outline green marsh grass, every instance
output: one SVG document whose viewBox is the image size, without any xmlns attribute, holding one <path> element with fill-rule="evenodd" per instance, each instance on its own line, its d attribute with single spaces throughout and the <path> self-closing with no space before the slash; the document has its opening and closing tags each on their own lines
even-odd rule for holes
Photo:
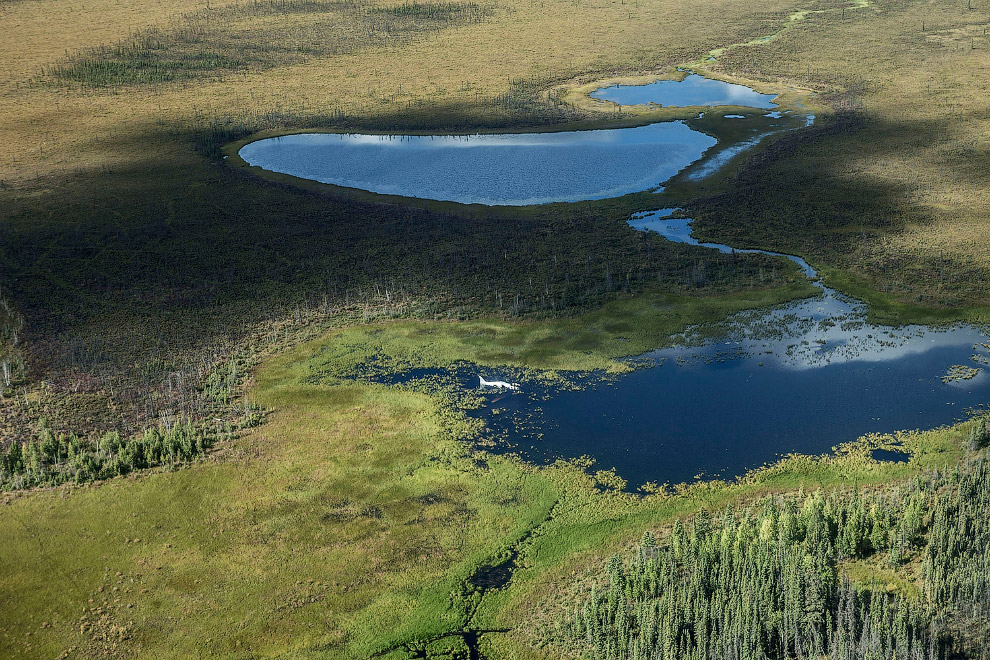
<svg viewBox="0 0 990 660">
<path fill-rule="evenodd" d="M 552 92 L 555 88 L 629 73 L 659 76 L 716 48 L 774 34 L 798 7 L 794 2 L 502 2 L 475 15 L 407 16 L 393 2 L 333 10 L 347 33 L 309 53 L 273 44 L 272 35 L 309 34 L 327 18 L 318 12 L 202 6 L 185 0 L 101 2 L 5 2 L 0 9 L 14 36 L 0 41 L 2 271 L 4 294 L 23 319 L 24 380 L 0 404 L 0 429 L 8 438 L 29 435 L 44 416 L 61 430 L 142 429 L 169 408 L 209 414 L 232 356 L 247 355 L 246 365 L 340 325 L 399 316 L 390 344 L 399 358 L 441 362 L 456 355 L 548 368 L 609 363 L 616 340 L 661 319 L 645 304 L 639 318 L 573 320 L 582 311 L 656 288 L 673 314 L 703 311 L 709 320 L 741 306 L 799 295 L 805 286 L 773 260 L 715 255 L 628 231 L 626 201 L 512 212 L 414 208 L 256 180 L 221 164 L 221 144 L 257 132 L 319 128 L 387 130 L 547 129 L 566 121 L 592 126 L 629 117 L 583 114 Z M 4 495 L 0 526 L 5 539 L 0 601 L 17 603 L 0 621 L 0 655 L 30 658 L 79 657 L 356 657 L 466 626 L 471 571 L 519 544 L 521 568 L 507 588 L 485 595 L 470 625 L 513 630 L 482 639 L 492 658 L 547 658 L 529 618 L 572 575 L 675 517 L 780 490 L 885 483 L 957 461 L 967 425 L 909 436 L 910 463 L 881 465 L 859 450 L 824 458 L 791 457 L 734 484 L 700 483 L 639 498 L 611 489 L 573 463 L 536 471 L 505 457 L 478 460 L 454 440 L 472 429 L 430 396 L 367 384 L 325 386 L 309 383 L 308 355 L 318 344 L 302 344 L 233 388 L 232 404 L 247 396 L 274 409 L 270 422 L 177 472 L 147 472 L 88 486 Z M 985 161 L 979 14 L 962 6 L 883 0 L 872 9 L 811 16 L 773 41 L 730 50 L 714 69 L 725 77 L 817 91 L 835 119 L 767 146 L 711 182 L 662 199 L 691 207 L 704 237 L 796 253 L 846 279 L 889 318 L 986 318 Z M 415 348 L 409 319 L 475 322 L 477 346 L 435 328 L 432 349 Z M 508 328 L 508 319 L 562 317 L 558 330 Z M 373 35 L 376 25 L 395 26 L 396 36 Z M 375 44 L 362 50 L 353 38 L 368 36 Z"/>
<path fill-rule="evenodd" d="M 246 434 L 209 459 L 175 472 L 146 473 L 98 484 L 6 496 L 0 514 L 7 566 L 0 590 L 21 605 L 3 619 L 0 649 L 26 657 L 52 657 L 73 648 L 84 657 L 108 652 L 136 657 L 186 657 L 191 654 L 357 658 L 467 628 L 511 630 L 483 637 L 492 658 L 549 657 L 536 643 L 530 618 L 534 608 L 547 606 L 561 579 L 653 527 L 706 506 L 709 510 L 769 493 L 849 484 L 883 484 L 958 461 L 970 425 L 850 443 L 831 457 L 791 457 L 734 482 L 705 482 L 664 489 L 644 497 L 621 492 L 588 474 L 579 460 L 536 469 L 515 459 L 471 451 L 462 440 L 472 437 L 476 427 L 440 398 L 408 390 L 313 375 L 350 372 L 355 359 L 349 345 L 365 351 L 368 336 L 381 342 L 372 349 L 404 359 L 417 354 L 424 364 L 484 356 L 494 350 L 517 350 L 516 364 L 587 366 L 586 355 L 559 342 L 540 343 L 548 335 L 535 325 L 494 323 L 418 325 L 400 321 L 336 332 L 314 339 L 267 361 L 256 374 L 252 398 L 274 411 L 266 424 Z M 668 316 L 668 330 L 690 322 L 676 306 L 664 309 L 648 298 L 585 320 L 588 324 L 617 322 L 606 338 L 640 315 Z M 502 559 L 512 547 L 521 555 L 511 584 L 480 597 L 467 583 L 475 568 Z M 908 463 L 880 463 L 869 458 L 872 446 L 900 445 L 911 456 Z M 618 354 L 605 339 L 598 351 Z M 701 306 L 698 319 L 713 312 Z"/>
</svg>

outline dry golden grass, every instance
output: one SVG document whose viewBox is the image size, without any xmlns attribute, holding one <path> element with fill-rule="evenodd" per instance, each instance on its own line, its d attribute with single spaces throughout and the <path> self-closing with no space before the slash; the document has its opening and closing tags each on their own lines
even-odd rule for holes
<svg viewBox="0 0 990 660">
<path fill-rule="evenodd" d="M 380 49 L 332 56 L 272 70 L 226 73 L 222 80 L 201 79 L 195 82 L 94 91 L 36 82 L 46 67 L 56 64 L 68 53 L 125 39 L 134 31 L 153 24 L 165 29 L 183 13 L 202 8 L 203 4 L 127 1 L 92 9 L 85 3 L 58 0 L 46 4 L 27 0 L 5 6 L 4 24 L 16 26 L 18 38 L 0 43 L 3 76 L 0 88 L 0 139 L 7 147 L 7 156 L 0 165 L 0 176 L 7 184 L 68 173 L 78 168 L 122 167 L 150 157 L 175 159 L 185 155 L 160 133 L 161 125 L 207 125 L 214 113 L 239 116 L 263 113 L 275 108 L 318 114 L 332 107 L 370 119 L 413 103 L 439 107 L 476 104 L 507 92 L 512 80 L 568 77 L 593 73 L 664 69 L 700 52 L 762 33 L 765 16 L 786 14 L 795 2 L 752 3 L 740 2 L 717 6 L 692 0 L 673 2 L 532 2 L 517 0 L 495 4 L 493 16 L 481 23 L 459 26 Z M 715 32 L 708 27 L 716 19 L 721 28 Z"/>
<path fill-rule="evenodd" d="M 990 303 L 986 282 L 990 272 L 990 246 L 985 239 L 990 228 L 990 138 L 986 101 L 990 87 L 990 38 L 985 35 L 990 22 L 985 6 L 968 9 L 966 1 L 935 5 L 921 2 L 881 1 L 862 11 L 809 16 L 800 27 L 765 45 L 737 49 L 721 59 L 716 69 L 748 76 L 768 82 L 785 81 L 844 95 L 840 103 L 866 120 L 855 134 L 830 136 L 803 150 L 799 148 L 778 167 L 782 176 L 799 171 L 810 179 L 817 175 L 847 189 L 890 199 L 885 218 L 873 223 L 837 217 L 829 232 L 867 235 L 862 245 L 838 257 L 819 249 L 820 257 L 864 277 L 872 287 L 904 300 L 939 307 Z M 767 238 L 769 244 L 789 240 L 785 237 Z M 786 192 L 813 195 L 814 191 L 790 190 Z M 749 227 L 752 235 L 759 235 L 760 226 Z M 766 199 L 771 208 L 781 200 Z M 808 237 L 818 230 L 808 227 Z"/>
<path fill-rule="evenodd" d="M 5 87 L 21 84 L 38 73 L 43 66 L 62 56 L 67 52 L 126 39 L 140 29 L 164 23 L 177 14 L 204 8 L 203 0 L 124 1 L 95 3 L 82 0 L 58 0 L 54 2 L 39 0 L 19 0 L 0 4 L 0 18 L 8 36 L 0 44 L 0 79 Z M 210 5 L 217 8 L 234 0 L 213 0 Z"/>
</svg>

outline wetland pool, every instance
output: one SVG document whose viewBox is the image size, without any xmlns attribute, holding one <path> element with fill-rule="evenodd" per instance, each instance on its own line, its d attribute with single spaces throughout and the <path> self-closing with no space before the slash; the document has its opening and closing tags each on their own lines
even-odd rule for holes
<svg viewBox="0 0 990 660">
<path fill-rule="evenodd" d="M 660 122 L 637 127 L 550 132 L 458 135 L 388 135 L 345 133 L 306 133 L 261 139 L 245 144 L 237 153 L 248 165 L 309 180 L 382 194 L 472 204 L 514 206 L 607 199 L 656 189 L 682 171 L 691 168 L 690 178 L 696 180 L 714 173 L 734 156 L 756 145 L 768 135 L 809 125 L 815 118 L 788 111 L 764 112 L 776 106 L 773 97 L 748 88 L 691 74 L 680 81 L 661 81 L 648 85 L 603 88 L 591 94 L 646 94 L 652 102 L 667 104 L 749 106 L 754 113 L 706 117 L 704 112 L 692 119 Z M 710 133 L 734 136 L 719 143 Z M 728 124 L 744 124 L 725 131 Z"/>
<path fill-rule="evenodd" d="M 538 465 L 562 458 L 592 457 L 598 470 L 614 468 L 633 488 L 646 482 L 677 483 L 703 478 L 732 478 L 789 453 L 821 454 L 866 434 L 933 428 L 960 420 L 990 401 L 990 381 L 985 368 L 969 380 L 943 381 L 952 365 L 978 366 L 990 357 L 990 338 L 977 328 L 963 326 L 937 330 L 925 327 L 888 328 L 869 325 L 856 312 L 848 313 L 847 303 L 825 295 L 771 310 L 737 316 L 724 339 L 657 350 L 638 357 L 639 369 L 613 379 L 575 378 L 576 390 L 527 381 L 511 371 L 464 365 L 452 370 L 423 370 L 405 377 L 439 376 L 464 389 L 478 389 L 478 377 L 522 380 L 516 392 L 483 391 L 484 405 L 468 413 L 485 421 L 494 453 L 517 452 Z M 907 458 L 896 452 L 875 452 L 874 457 L 888 461 Z"/>
<path fill-rule="evenodd" d="M 607 379 L 578 375 L 564 388 L 528 380 L 522 372 L 461 365 L 451 370 L 420 370 L 394 376 L 390 383 L 428 377 L 468 391 L 479 388 L 479 378 L 522 382 L 515 393 L 482 388 L 483 406 L 468 413 L 486 421 L 492 452 L 517 452 L 535 463 L 585 456 L 595 459 L 595 469 L 614 469 L 634 487 L 647 482 L 678 483 L 701 478 L 732 478 L 789 453 L 820 454 L 867 434 L 933 428 L 961 420 L 990 402 L 990 339 L 984 329 L 965 325 L 942 328 L 919 326 L 891 327 L 868 324 L 864 305 L 818 283 L 821 295 L 772 308 L 741 313 L 731 318 L 714 341 L 693 330 L 674 338 L 675 347 L 663 348 L 632 359 L 640 368 L 626 375 Z M 656 231 L 670 240 L 731 252 L 731 246 L 700 243 L 691 236 L 691 219 L 678 216 L 678 208 L 633 215 L 628 224 L 641 231 Z M 801 258 L 782 254 L 799 265 L 813 279 L 817 272 Z M 899 452 L 875 451 L 875 459 L 904 460 Z M 952 377 L 953 371 L 970 377 Z"/>
<path fill-rule="evenodd" d="M 422 136 L 418 135 L 300 134 L 260 140 L 247 144 L 238 152 L 247 163 L 264 169 L 326 183 L 378 193 L 472 204 L 513 206 L 610 198 L 653 189 L 702 157 L 717 140 L 679 121 L 652 124 L 633 128 L 537 133 Z"/>
<path fill-rule="evenodd" d="M 600 88 L 589 94 L 593 98 L 612 102 L 622 105 L 640 105 L 653 104 L 665 107 L 716 106 L 743 106 L 764 109 L 772 109 L 777 107 L 774 94 L 762 94 L 746 86 L 703 77 L 697 74 L 691 73 L 681 80 L 658 80 L 652 83 L 641 85 L 614 85 Z"/>
<path fill-rule="evenodd" d="M 990 400 L 990 339 L 980 327 L 886 327 L 867 324 L 864 306 L 820 284 L 814 269 L 800 257 L 778 254 L 795 262 L 820 286 L 819 296 L 770 309 L 738 314 L 727 322 L 715 341 L 693 331 L 672 340 L 672 346 L 630 359 L 640 368 L 620 377 L 569 376 L 570 384 L 545 384 L 521 372 L 456 365 L 449 369 L 417 369 L 369 377 L 385 383 L 409 385 L 426 378 L 465 393 L 478 389 L 479 379 L 523 382 L 517 392 L 482 389 L 480 407 L 467 412 L 486 421 L 485 445 L 495 452 L 517 451 L 535 463 L 588 456 L 596 461 L 595 469 L 614 469 L 634 487 L 647 482 L 678 483 L 700 477 L 733 477 L 792 452 L 819 454 L 866 434 L 931 428 L 961 420 Z M 598 89 L 592 96 L 633 104 L 750 106 L 758 111 L 749 114 L 658 123 L 632 128 L 538 133 L 447 135 L 300 134 L 259 140 L 243 146 L 239 153 L 248 164 L 297 177 L 385 194 L 488 205 L 524 205 L 609 198 L 655 189 L 680 172 L 688 181 L 708 176 L 736 155 L 774 133 L 809 125 L 815 117 L 775 110 L 774 96 L 690 74 L 682 80 Z M 760 252 L 695 241 L 687 214 L 670 208 L 632 215 L 628 224 L 636 230 L 657 232 L 669 240 L 730 252 Z M 724 143 L 693 127 L 703 125 L 710 132 L 735 136 Z M 902 454 L 877 452 L 877 457 L 896 461 Z M 734 126 L 723 134 L 717 126 Z"/>
<path fill-rule="evenodd" d="M 944 383 L 942 378 L 953 364 L 972 364 L 971 356 L 990 357 L 987 349 L 974 350 L 989 339 L 980 330 L 964 327 L 935 331 L 925 328 L 879 328 L 851 319 L 835 322 L 826 300 L 814 299 L 772 311 L 770 318 L 750 319 L 753 328 L 741 321 L 727 339 L 695 346 L 661 349 L 639 357 L 649 365 L 611 382 L 594 383 L 580 390 L 551 391 L 537 386 L 538 396 L 527 396 L 527 386 L 509 396 L 492 394 L 483 413 L 499 440 L 496 451 L 515 450 L 538 463 L 587 455 L 596 460 L 595 470 L 613 468 L 634 486 L 650 481 L 677 483 L 701 477 L 734 477 L 788 453 L 820 454 L 865 434 L 931 428 L 957 421 L 989 400 L 990 380 L 984 370 L 972 379 Z M 486 370 L 486 378 L 499 375 Z"/>
</svg>

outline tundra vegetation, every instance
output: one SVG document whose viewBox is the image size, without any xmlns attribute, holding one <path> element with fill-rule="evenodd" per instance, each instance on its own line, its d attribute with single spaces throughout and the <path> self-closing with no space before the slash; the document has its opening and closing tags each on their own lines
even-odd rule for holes
<svg viewBox="0 0 990 660">
<path fill-rule="evenodd" d="M 599 608 L 598 638 L 572 616 L 571 587 L 650 528 L 662 539 L 676 518 L 734 507 L 727 521 L 756 520 L 753 498 L 824 489 L 836 508 L 848 507 L 852 483 L 884 493 L 925 491 L 931 483 L 950 493 L 976 481 L 931 473 L 960 463 L 959 473 L 982 475 L 966 448 L 986 446 L 983 421 L 894 438 L 911 457 L 905 465 L 872 461 L 873 438 L 823 458 L 791 457 L 737 481 L 655 489 L 645 498 L 622 491 L 621 475 L 588 472 L 580 461 L 539 468 L 470 448 L 477 427 L 440 394 L 349 380 L 356 355 L 340 349 L 349 336 L 395 360 L 442 366 L 455 360 L 547 370 L 619 368 L 612 358 L 659 345 L 678 328 L 811 292 L 794 267 L 773 257 L 716 254 L 629 231 L 624 219 L 647 204 L 689 206 L 705 240 L 804 254 L 836 287 L 867 299 L 875 316 L 894 321 L 987 318 L 985 71 L 987 8 L 967 1 L 876 0 L 865 3 L 660 0 L 435 2 L 285 0 L 281 2 L 15 0 L 0 2 L 0 143 L 0 433 L 2 472 L 0 603 L 0 655 L 14 657 L 465 657 L 477 648 L 490 657 L 542 658 L 620 648 Z M 714 74 L 759 87 L 816 90 L 817 126 L 769 142 L 705 182 L 674 181 L 665 195 L 506 211 L 341 195 L 325 189 L 257 179 L 224 163 L 222 147 L 250 135 L 303 129 L 445 131 L 575 128 L 638 120 L 632 113 L 573 104 L 561 90 L 627 74 L 667 75 L 689 62 Z M 854 626 L 891 608 L 955 608 L 976 627 L 981 615 L 962 590 L 912 602 L 930 584 L 915 565 L 936 537 L 929 509 L 900 564 L 878 563 L 888 552 L 823 559 L 835 575 L 822 612 L 853 592 L 877 594 L 852 600 Z M 799 626 L 787 648 L 831 649 L 837 617 L 816 636 Z M 935 619 L 909 632 L 953 649 L 965 647 L 966 631 L 931 628 Z M 508 585 L 484 591 L 474 576 L 511 558 L 515 571 Z M 805 527 L 788 545 L 817 561 Z M 896 586 L 891 596 L 867 586 L 878 578 Z M 623 605 L 653 607 L 644 591 Z"/>
</svg>

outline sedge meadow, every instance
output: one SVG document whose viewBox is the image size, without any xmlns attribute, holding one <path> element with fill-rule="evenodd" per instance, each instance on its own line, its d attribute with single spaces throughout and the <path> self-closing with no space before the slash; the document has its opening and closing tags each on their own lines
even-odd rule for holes
<svg viewBox="0 0 990 660">
<path fill-rule="evenodd" d="M 988 88 L 990 7 L 981 0 L 716 0 L 517 0 L 429 2 L 393 0 L 1 0 L 0 55 L 0 658 L 336 658 L 402 660 L 985 658 L 990 647 L 989 456 L 990 289 Z M 512 392 L 479 387 L 479 377 L 519 384 Z M 266 145 L 280 145 L 266 162 L 251 160 Z"/>
</svg>

